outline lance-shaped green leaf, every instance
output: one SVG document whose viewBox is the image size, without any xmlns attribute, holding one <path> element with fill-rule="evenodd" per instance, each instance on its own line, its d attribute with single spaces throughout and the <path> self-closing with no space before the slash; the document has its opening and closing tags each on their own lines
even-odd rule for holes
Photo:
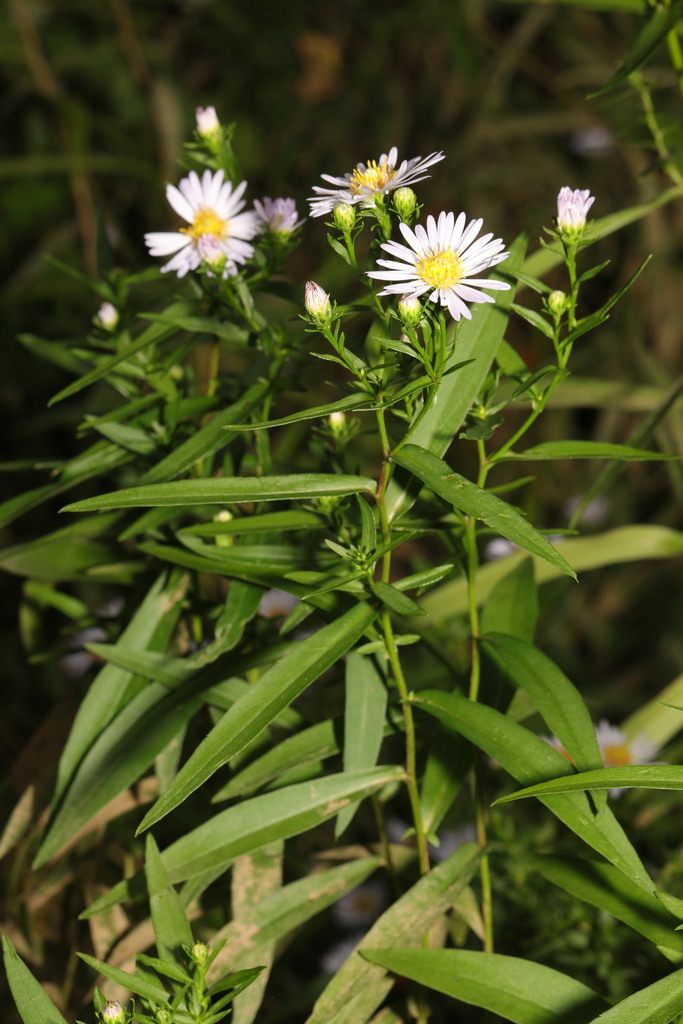
<svg viewBox="0 0 683 1024">
<path fill-rule="evenodd" d="M 586 440 L 582 441 L 561 440 L 542 443 L 520 452 L 508 452 L 499 459 L 493 456 L 491 461 L 530 461 L 570 459 L 614 459 L 624 461 L 666 461 L 680 459 L 679 455 L 671 455 L 660 452 L 636 448 L 626 445 Z"/>
<path fill-rule="evenodd" d="M 78 767 L 50 824 L 35 860 L 36 867 L 45 863 L 61 849 L 104 805 L 137 780 L 151 765 L 156 757 L 201 706 L 200 700 L 186 697 L 179 689 L 170 691 L 162 684 L 150 683 L 133 698 L 95 740 Z"/>
<path fill-rule="evenodd" d="M 268 380 L 262 379 L 248 389 L 237 402 L 219 412 L 181 444 L 173 449 L 167 456 L 146 472 L 142 479 L 142 484 L 151 484 L 173 479 L 190 469 L 201 459 L 206 459 L 218 451 L 228 446 L 238 435 L 224 429 L 229 425 L 244 419 L 261 402 L 271 386 Z"/>
<path fill-rule="evenodd" d="M 582 791 L 605 790 L 616 788 L 635 788 L 683 791 L 683 766 L 675 765 L 627 765 L 619 767 L 607 768 L 581 772 L 566 778 L 553 779 L 530 786 L 501 798 L 496 803 L 512 802 L 519 799 L 537 796 L 545 801 L 545 797 L 554 794 L 572 794 Z"/>
<path fill-rule="evenodd" d="M 338 474 L 293 474 L 286 476 L 274 476 L 235 478 L 199 478 L 122 489 L 68 505 L 61 511 L 94 511 L 118 508 L 176 506 L 241 503 L 241 502 L 345 495 L 364 492 L 373 494 L 377 486 L 376 481 L 366 477 Z"/>
<path fill-rule="evenodd" d="M 337 814 L 342 807 L 366 797 L 390 783 L 399 781 L 405 776 L 402 768 L 395 766 L 385 766 L 365 771 L 340 773 L 310 782 L 301 783 L 255 797 L 224 810 L 168 847 L 161 856 L 171 881 L 175 883 L 221 866 L 225 868 L 239 855 L 255 850 L 268 843 L 306 832 Z"/>
<path fill-rule="evenodd" d="M 363 953 L 371 962 L 463 1002 L 486 1009 L 515 1024 L 584 1024 L 607 1007 L 606 1001 L 582 983 L 558 971 L 534 962 L 511 956 L 466 950 L 388 948 L 367 950 Z"/>
<path fill-rule="evenodd" d="M 291 510 L 249 515 L 236 516 L 228 521 L 214 521 L 183 527 L 181 536 L 191 535 L 203 537 L 213 537 L 221 535 L 240 535 L 244 534 L 308 530 L 326 528 L 325 520 L 314 513 L 303 510 L 291 509 Z"/>
<path fill-rule="evenodd" d="M 146 838 L 145 855 L 145 873 L 157 951 L 160 958 L 181 964 L 187 957 L 182 951 L 182 946 L 191 948 L 194 940 L 185 912 L 165 870 L 156 842 L 150 832 Z"/>
<path fill-rule="evenodd" d="M 83 756 L 120 708 L 133 678 L 133 674 L 112 664 L 104 667 L 93 681 L 79 709 L 60 760 L 54 800 L 59 800 Z M 152 638 L 165 619 L 173 626 L 179 613 L 187 582 L 178 575 L 162 573 L 152 586 L 121 635 L 119 643 L 122 648 L 142 651 L 147 650 Z"/>
<path fill-rule="evenodd" d="M 161 859 L 172 883 L 195 879 L 199 885 L 193 894 L 192 885 L 183 887 L 179 895 L 183 906 L 187 904 L 196 892 L 201 892 L 228 869 L 236 857 L 260 848 L 268 843 L 289 838 L 309 830 L 337 814 L 343 806 L 363 799 L 387 785 L 396 783 L 405 778 L 404 769 L 394 766 L 384 766 L 363 772 L 341 773 L 316 780 L 295 784 L 271 793 L 261 794 L 221 812 L 161 852 Z M 138 874 L 119 883 L 89 906 L 81 917 L 88 918 L 126 900 L 139 898 L 145 891 L 143 878 Z"/>
<path fill-rule="evenodd" d="M 594 727 L 588 710 L 578 690 L 564 674 L 542 651 L 520 638 L 500 633 L 492 633 L 483 638 L 482 647 L 509 679 L 524 690 L 552 733 L 556 736 L 576 767 L 581 771 L 604 766 Z"/>
<path fill-rule="evenodd" d="M 513 299 L 516 284 L 514 273 L 523 260 L 527 242 L 526 237 L 520 235 L 510 247 L 510 254 L 504 263 L 496 267 L 496 275 L 509 281 L 512 286 L 510 290 L 497 293 L 496 302 L 478 306 L 471 320 L 462 320 L 451 328 L 456 334 L 455 345 L 437 389 L 436 399 L 411 436 L 412 441 L 438 456 L 444 454 L 464 421 L 474 400 L 480 392 L 502 339 L 507 323 L 509 307 Z M 392 479 L 387 490 L 386 500 L 387 514 L 392 521 L 408 509 L 415 499 L 415 488 L 407 489 L 407 483 Z M 471 360 L 456 372 L 448 373 L 453 366 Z"/>
<path fill-rule="evenodd" d="M 315 764 L 339 753 L 340 745 L 337 733 L 342 733 L 338 722 L 328 719 L 288 737 L 251 762 L 231 779 L 229 783 L 214 795 L 211 802 L 218 802 L 249 794 L 273 782 L 288 772 L 300 766 Z"/>
<path fill-rule="evenodd" d="M 597 96 L 611 90 L 627 80 L 630 75 L 644 64 L 658 46 L 671 31 L 675 30 L 681 16 L 681 4 L 675 1 L 671 4 L 657 5 L 652 11 L 650 16 L 641 30 L 625 57 L 620 68 L 610 81 L 593 95 Z"/>
<path fill-rule="evenodd" d="M 40 984 L 21 960 L 9 938 L 2 936 L 4 965 L 10 989 L 23 1024 L 68 1024 Z"/>
<path fill-rule="evenodd" d="M 384 968 L 368 961 L 362 954 L 366 951 L 395 944 L 419 946 L 425 933 L 439 920 L 470 881 L 480 855 L 474 843 L 466 843 L 426 875 L 392 905 L 373 925 L 320 995 L 305 1024 L 324 1024 L 341 1019 L 347 1020 L 347 1008 L 354 1003 L 351 1019 L 366 1021 L 380 1004 L 391 985 Z M 358 999 L 363 1000 L 363 1017 L 357 1004 Z"/>
<path fill-rule="evenodd" d="M 194 751 L 169 788 L 152 808 L 143 821 L 139 831 L 147 828 L 172 810 L 265 729 L 270 722 L 328 668 L 352 647 L 376 616 L 376 611 L 366 604 L 359 603 L 333 622 L 296 644 L 235 703 Z"/>
<path fill-rule="evenodd" d="M 683 1010 L 683 968 L 633 994 L 593 1019 L 589 1024 L 667 1024 L 678 1017 Z"/>
<path fill-rule="evenodd" d="M 117 984 L 139 996 L 148 1000 L 154 1005 L 165 1005 L 168 1001 L 168 994 L 164 988 L 149 975 L 132 974 L 115 967 L 85 953 L 78 953 L 79 958 L 100 974 Z"/>
<path fill-rule="evenodd" d="M 428 451 L 413 444 L 406 444 L 393 456 L 393 460 L 421 480 L 433 491 L 456 508 L 468 515 L 483 521 L 498 533 L 534 554 L 539 556 L 561 571 L 576 579 L 576 573 L 561 554 L 510 505 L 498 497 L 484 490 L 454 471 L 443 461 Z"/>
<path fill-rule="evenodd" d="M 297 880 L 243 909 L 239 916 L 215 934 L 211 941 L 212 947 L 225 942 L 208 972 L 209 982 L 214 979 L 239 956 L 250 956 L 255 944 L 279 941 L 362 883 L 381 863 L 380 857 L 365 857 Z"/>
<path fill-rule="evenodd" d="M 667 742 L 683 728 L 683 713 L 675 708 L 683 705 L 683 675 L 680 675 L 660 692 L 621 723 L 621 728 L 630 743 L 637 738 L 642 737 L 659 748 L 663 747 Z"/>
<path fill-rule="evenodd" d="M 231 905 L 233 921 L 242 921 L 245 912 L 282 889 L 283 841 L 279 840 L 236 859 L 231 872 Z M 256 981 L 235 1002 L 233 1017 L 235 1024 L 252 1024 L 261 1005 L 275 955 L 276 945 L 274 939 L 261 936 L 254 937 L 253 943 L 245 943 L 229 962 L 231 971 L 257 963 L 263 966 L 263 970 Z"/>
<path fill-rule="evenodd" d="M 422 691 L 413 699 L 416 704 L 468 739 L 495 760 L 519 782 L 533 782 L 542 779 L 578 778 L 566 758 L 545 741 L 492 708 L 472 702 L 459 694 L 436 691 Z M 585 794 L 569 793 L 559 796 L 542 796 L 542 803 L 583 840 L 647 891 L 652 893 L 653 885 L 636 852 L 609 808 L 605 806 L 596 813 Z"/>
<path fill-rule="evenodd" d="M 527 557 L 499 580 L 493 588 L 485 604 L 481 618 L 481 633 L 495 632 L 515 636 L 532 644 L 538 615 L 538 602 L 537 589 L 534 576 L 534 564 L 532 559 Z"/>
<path fill-rule="evenodd" d="M 659 525 L 635 525 L 622 527 L 589 537 L 569 538 L 562 542 L 562 550 L 568 561 L 577 572 L 644 559 L 658 559 L 674 557 L 683 554 L 683 533 Z M 420 604 L 437 623 L 453 615 L 468 613 L 467 580 L 460 578 L 448 582 L 421 598 Z M 476 578 L 476 598 L 478 603 L 484 602 L 497 582 L 528 557 L 523 551 L 480 566 Z M 540 557 L 534 556 L 534 574 L 539 585 L 562 576 L 561 571 Z"/>
<path fill-rule="evenodd" d="M 387 688 L 372 658 L 352 651 L 346 658 L 344 737 L 344 769 L 349 772 L 373 767 L 376 763 L 384 734 L 387 699 Z M 340 810 L 335 827 L 335 838 L 339 837 L 349 824 L 358 808 L 358 803 Z"/>
<path fill-rule="evenodd" d="M 678 922 L 665 909 L 660 899 L 632 884 L 623 873 L 610 865 L 592 860 L 570 857 L 528 855 L 523 862 L 555 885 L 577 898 L 606 911 L 652 941 L 671 961 L 680 962 L 683 958 L 683 934 L 674 930 Z"/>
<path fill-rule="evenodd" d="M 373 405 L 368 395 L 359 393 L 346 396 L 334 402 L 323 405 L 308 408 L 281 418 L 250 424 L 234 424 L 231 429 L 238 431 L 242 431 L 273 428 L 311 419 L 324 418 L 334 413 L 353 410 L 362 411 L 373 411 L 377 406 Z"/>
</svg>

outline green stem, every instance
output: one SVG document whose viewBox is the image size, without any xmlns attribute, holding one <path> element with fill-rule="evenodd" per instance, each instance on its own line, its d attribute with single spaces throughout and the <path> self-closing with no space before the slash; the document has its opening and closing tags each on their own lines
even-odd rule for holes
<svg viewBox="0 0 683 1024">
<path fill-rule="evenodd" d="M 423 875 L 429 872 L 429 857 L 427 840 L 422 817 L 417 779 L 416 743 L 413 710 L 409 702 L 408 686 L 404 675 L 396 642 L 390 612 L 385 607 L 381 613 L 381 622 L 387 654 L 394 679 L 400 695 L 406 738 L 406 781 L 416 838 L 420 870 Z M 389 548 L 391 543 L 391 528 L 384 499 L 391 472 L 390 449 L 383 409 L 377 409 L 377 420 L 382 452 L 382 468 L 376 496 L 383 546 Z M 382 558 L 381 581 L 389 583 L 391 568 L 391 550 L 386 550 Z"/>
<path fill-rule="evenodd" d="M 672 155 L 666 143 L 664 136 L 657 120 L 656 113 L 650 92 L 646 86 L 642 75 L 638 72 L 634 72 L 629 78 L 639 95 L 644 113 L 646 122 L 662 164 L 664 170 L 679 188 L 683 188 L 683 176 L 674 162 Z M 676 44 L 680 57 L 680 50 L 677 39 Z M 679 87 L 682 82 L 679 76 Z M 668 39 L 673 33 L 669 33 Z"/>
<path fill-rule="evenodd" d="M 481 675 L 480 648 L 479 644 L 481 634 L 476 589 L 477 572 L 479 563 L 476 536 L 476 520 L 469 516 L 466 522 L 465 539 L 467 566 L 468 605 L 471 641 L 471 657 L 469 699 L 474 702 L 478 701 Z M 486 852 L 487 842 L 487 824 L 486 807 L 482 791 L 481 774 L 482 776 L 481 759 L 478 755 L 474 760 L 473 769 L 474 784 L 473 791 L 477 837 L 479 845 L 483 852 L 480 868 L 480 876 L 482 891 L 482 912 L 484 927 L 484 951 L 494 952 L 492 891 L 489 860 Z M 486 458 L 484 443 L 477 440 L 480 467 L 477 482 L 479 487 L 484 488 L 490 464 Z"/>
</svg>

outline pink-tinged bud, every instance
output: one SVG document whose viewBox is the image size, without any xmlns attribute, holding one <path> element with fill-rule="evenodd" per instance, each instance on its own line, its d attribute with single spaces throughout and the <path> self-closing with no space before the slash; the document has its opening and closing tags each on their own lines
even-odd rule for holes
<svg viewBox="0 0 683 1024">
<path fill-rule="evenodd" d="M 305 286 L 305 307 L 310 317 L 318 321 L 328 322 L 331 311 L 330 296 L 316 282 L 308 281 Z"/>
<path fill-rule="evenodd" d="M 97 320 L 100 326 L 110 331 L 114 330 L 118 323 L 119 319 L 119 314 L 116 308 L 111 302 L 106 301 L 101 304 L 97 314 Z"/>
<path fill-rule="evenodd" d="M 101 1011 L 102 1021 L 106 1024 L 124 1024 L 126 1017 L 125 1013 L 121 1005 L 118 1001 L 108 1001 L 103 1007 Z"/>
<path fill-rule="evenodd" d="M 205 108 L 198 107 L 195 112 L 197 133 L 207 140 L 218 135 L 221 127 L 214 107 L 210 106 Z"/>
<path fill-rule="evenodd" d="M 561 188 L 557 198 L 557 223 L 560 234 L 568 241 L 577 239 L 582 233 L 586 223 L 587 214 L 595 199 L 588 190 L 573 190 L 566 186 Z"/>
</svg>

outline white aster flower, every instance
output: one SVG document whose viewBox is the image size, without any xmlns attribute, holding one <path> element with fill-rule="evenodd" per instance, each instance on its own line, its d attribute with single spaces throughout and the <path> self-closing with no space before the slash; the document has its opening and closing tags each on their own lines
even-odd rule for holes
<svg viewBox="0 0 683 1024">
<path fill-rule="evenodd" d="M 175 232 L 153 232 L 145 234 L 145 241 L 153 256 L 166 256 L 174 254 L 172 259 L 160 269 L 164 272 L 175 271 L 179 277 L 199 268 L 203 262 L 223 271 L 223 277 L 237 272 L 237 264 L 245 262 L 255 252 L 248 242 L 258 231 L 258 219 L 252 211 L 240 212 L 246 203 L 241 199 L 247 184 L 243 182 L 233 189 L 232 183 L 225 181 L 222 169 L 214 173 L 206 169 L 201 178 L 193 171 L 176 186 L 167 186 L 166 195 L 171 207 L 190 225 Z"/>
<path fill-rule="evenodd" d="M 268 197 L 264 197 L 263 201 L 255 200 L 254 205 L 261 231 L 265 229 L 277 234 L 288 235 L 304 223 L 304 219 L 298 220 L 298 213 L 294 198 L 280 198 L 272 199 Z"/>
<path fill-rule="evenodd" d="M 427 169 L 444 158 L 445 154 L 436 151 L 425 158 L 418 157 L 398 163 L 398 149 L 392 146 L 388 154 L 382 154 L 378 161 L 369 161 L 367 165 L 362 163 L 357 164 L 355 170 L 338 177 L 322 174 L 321 178 L 336 187 L 328 188 L 314 186 L 313 191 L 317 194 L 308 200 L 311 206 L 311 216 L 316 217 L 329 214 L 339 202 L 351 205 L 360 203 L 365 206 L 371 206 L 376 196 L 385 194 L 400 187 L 414 184 L 429 176 L 424 173 Z"/>
<path fill-rule="evenodd" d="M 496 301 L 479 289 L 508 290 L 511 285 L 497 280 L 482 279 L 476 276 L 504 260 L 508 255 L 500 238 L 494 240 L 491 233 L 476 239 L 484 221 L 480 219 L 467 222 L 465 213 L 461 213 L 456 220 L 454 213 L 441 212 L 437 221 L 431 216 L 427 217 L 426 228 L 417 224 L 414 231 L 403 222 L 398 225 L 408 246 L 395 241 L 382 243 L 382 248 L 394 259 L 377 261 L 379 265 L 387 269 L 368 272 L 369 277 L 394 283 L 387 284 L 379 294 L 384 295 L 396 294 L 417 297 L 427 292 L 430 300 L 447 306 L 454 320 L 471 319 L 471 313 L 467 303 Z"/>
<path fill-rule="evenodd" d="M 579 234 L 585 226 L 588 212 L 596 198 L 591 196 L 589 190 L 573 190 L 566 186 L 561 188 L 557 198 L 557 222 L 560 232 Z"/>
<path fill-rule="evenodd" d="M 605 767 L 619 767 L 627 765 L 653 764 L 659 748 L 642 734 L 629 741 L 622 730 L 603 719 L 596 727 L 596 735 Z"/>
</svg>

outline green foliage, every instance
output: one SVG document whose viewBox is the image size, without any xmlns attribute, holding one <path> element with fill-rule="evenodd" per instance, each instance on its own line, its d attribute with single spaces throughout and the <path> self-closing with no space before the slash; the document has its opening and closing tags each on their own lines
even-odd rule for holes
<svg viewBox="0 0 683 1024">
<path fill-rule="evenodd" d="M 59 690 L 57 656 L 72 642 L 88 665 L 73 681 L 73 716 L 42 776 L 21 789 L 0 842 L 12 862 L 9 905 L 4 951 L 9 989 L 23 1024 L 65 1024 L 51 993 L 97 1024 L 219 1024 L 305 1020 L 306 1024 L 481 1021 L 481 1012 L 522 1024 L 667 1024 L 683 1016 L 681 867 L 673 813 L 682 784 L 680 667 L 614 694 L 626 669 L 582 655 L 575 636 L 593 637 L 610 616 L 591 612 L 603 585 L 620 594 L 626 564 L 651 561 L 662 575 L 683 551 L 683 534 L 673 499 L 660 516 L 661 493 L 683 494 L 680 392 L 649 352 L 621 343 L 659 265 L 635 246 L 623 262 L 613 236 L 683 195 L 682 148 L 646 72 L 665 47 L 680 83 L 680 3 L 576 0 L 575 26 L 635 25 L 598 86 L 636 98 L 661 180 L 654 195 L 599 194 L 595 220 L 588 190 L 563 188 L 555 211 L 548 173 L 531 219 L 547 225 L 541 241 L 495 199 L 484 223 L 453 212 L 422 216 L 443 153 L 411 169 L 390 153 L 354 170 L 343 190 L 317 190 L 307 230 L 325 288 L 304 279 L 303 228 L 292 198 L 248 203 L 238 158 L 254 173 L 265 152 L 249 114 L 239 129 L 201 110 L 183 156 L 185 177 L 166 194 L 185 226 L 169 234 L 156 182 L 147 245 L 165 264 L 131 272 L 99 265 L 89 232 L 88 273 L 53 257 L 49 271 L 103 303 L 86 330 L 44 331 L 28 315 L 21 339 L 32 366 L 46 367 L 38 435 L 65 431 L 64 451 L 21 452 L 5 471 L 33 475 L 0 504 L 0 567 L 21 591 L 18 623 L 28 659 Z M 44 988 L 22 960 L 49 975 L 34 921 L 44 903 L 63 890 L 71 957 L 63 988 Z M 27 62 L 71 140 L 79 122 L 40 48 L 31 6 L 14 5 Z M 484 80 L 462 40 L 470 32 L 483 62 L 483 21 L 468 2 L 439 23 L 471 84 Z M 150 36 L 177 16 L 118 5 L 122 45 L 146 85 L 152 80 L 134 33 L 138 15 Z M 342 52 L 340 37 L 312 32 L 302 18 L 297 39 L 316 89 Z M 81 218 L 89 203 L 88 155 L 75 146 L 54 173 L 68 174 Z M 307 181 L 328 166 L 312 147 L 306 160 L 281 154 L 280 172 Z M 482 117 L 493 117 L 508 70 L 481 93 Z M 657 624 L 633 632 L 647 662 L 660 634 Z M 633 386 L 613 379 L 614 351 L 627 351 Z M 592 524 L 580 514 L 610 496 L 608 521 Z M 411 14 L 411 33 L 437 10 L 429 2 Z M 269 52 L 269 69 L 291 82 L 281 54 Z M 231 12 L 237 37 L 254 14 Z M 379 20 L 364 11 L 370 37 L 377 41 Z M 520 476 L 519 462 L 538 464 L 538 476 Z M 600 423 L 586 426 L 585 408 L 600 410 Z M 68 490 L 59 528 L 50 518 Z M 598 719 L 620 710 L 621 728 Z M 261 33 L 242 34 L 261 53 Z M 136 174 L 149 174 L 147 145 Z"/>
</svg>

